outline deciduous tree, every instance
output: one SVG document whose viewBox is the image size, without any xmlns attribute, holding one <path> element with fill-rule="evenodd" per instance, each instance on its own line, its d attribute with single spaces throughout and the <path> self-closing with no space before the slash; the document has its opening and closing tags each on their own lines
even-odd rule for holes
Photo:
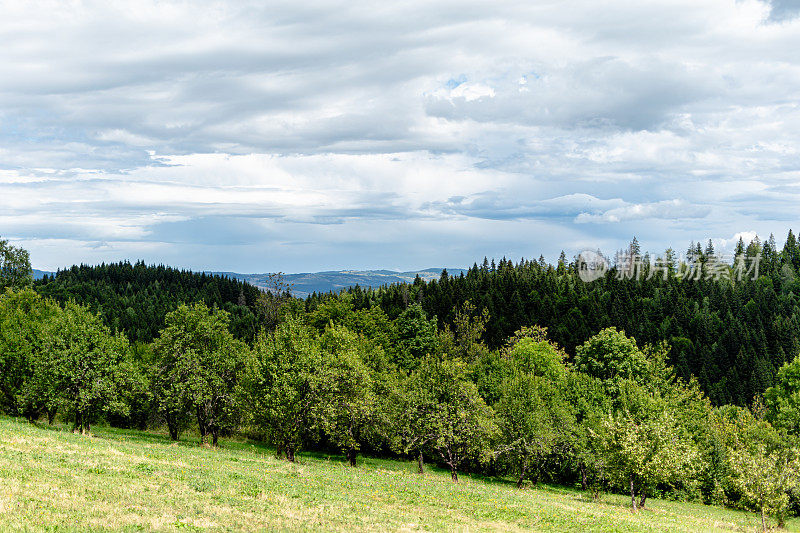
<svg viewBox="0 0 800 533">
<path fill-rule="evenodd" d="M 491 441 L 497 430 L 492 411 L 479 396 L 476 385 L 468 380 L 466 363 L 458 360 L 442 360 L 435 356 L 427 356 L 408 381 L 407 402 L 409 441 L 439 457 L 450 469 L 452 480 L 457 483 L 459 466 L 467 459 L 487 460 L 491 453 Z"/>
<path fill-rule="evenodd" d="M 241 374 L 246 366 L 249 352 L 247 346 L 233 337 L 229 330 L 229 313 L 219 310 L 211 310 L 202 303 L 190 306 L 182 305 L 166 316 L 166 325 L 154 343 L 154 349 L 159 367 L 157 381 L 160 385 L 159 400 L 167 416 L 179 416 L 184 408 L 189 409 L 196 418 L 202 441 L 205 445 L 210 435 L 213 445 L 217 445 L 220 429 L 233 426 L 239 418 L 239 396 L 237 388 Z"/>
<path fill-rule="evenodd" d="M 298 320 L 291 317 L 277 325 L 274 332 L 261 334 L 255 344 L 253 366 L 248 375 L 246 390 L 249 411 L 253 421 L 265 434 L 266 438 L 275 446 L 279 456 L 285 453 L 288 461 L 294 461 L 296 453 L 302 446 L 306 437 L 314 426 L 313 411 L 319 403 L 324 390 L 319 372 L 323 365 L 322 354 L 315 331 Z"/>
</svg>

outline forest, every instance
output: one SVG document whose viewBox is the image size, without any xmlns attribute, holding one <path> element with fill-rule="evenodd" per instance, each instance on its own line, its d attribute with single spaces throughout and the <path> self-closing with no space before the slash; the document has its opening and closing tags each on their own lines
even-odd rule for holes
<svg viewBox="0 0 800 533">
<path fill-rule="evenodd" d="M 665 276 L 620 277 L 619 264 L 589 284 L 580 278 L 578 261 L 562 258 L 553 266 L 541 260 L 484 262 L 455 278 L 444 272 L 439 280 L 294 298 L 277 276 L 274 291 L 264 293 L 239 281 L 137 263 L 74 267 L 33 283 L 27 253 L 1 240 L 0 297 L 0 409 L 7 414 L 45 423 L 66 419 L 82 434 L 98 421 L 121 427 L 164 427 L 175 440 L 185 431 L 197 432 L 200 443 L 214 447 L 221 436 L 237 432 L 271 444 L 277 455 L 293 462 L 299 450 L 336 450 L 353 466 L 361 454 L 409 458 L 423 471 L 428 461 L 449 469 L 454 483 L 463 472 L 512 477 L 520 488 L 544 481 L 582 487 L 595 499 L 607 491 L 629 494 L 631 509 L 646 507 L 648 496 L 705 502 L 752 510 L 780 524 L 800 511 L 800 455 L 800 373 L 796 273 L 800 265 L 800 246 L 791 231 L 782 249 L 771 239 L 738 244 L 735 257 L 759 257 L 758 276 L 736 280 L 732 261 L 721 277 L 713 245 L 689 247 L 699 273 L 690 280 L 676 275 L 683 266 L 671 249 L 664 252 Z M 640 254 L 635 239 L 627 251 Z"/>
</svg>

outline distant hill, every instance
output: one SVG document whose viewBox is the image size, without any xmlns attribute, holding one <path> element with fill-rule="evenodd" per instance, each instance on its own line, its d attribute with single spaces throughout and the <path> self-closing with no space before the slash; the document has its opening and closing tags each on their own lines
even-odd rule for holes
<svg viewBox="0 0 800 533">
<path fill-rule="evenodd" d="M 56 276 L 42 279 L 43 272 L 34 283 L 34 287 L 40 294 L 62 302 L 70 300 L 87 306 L 94 312 L 100 313 L 112 329 L 124 332 L 132 342 L 150 342 L 163 326 L 165 315 L 183 303 L 204 302 L 209 306 L 215 306 L 230 313 L 230 327 L 233 334 L 240 338 L 251 340 L 258 333 L 259 321 L 256 303 L 261 294 L 259 289 L 239 279 L 227 278 L 166 267 L 162 265 L 147 265 L 140 261 L 134 264 L 123 262 L 91 266 L 86 265 L 76 266 L 59 271 Z"/>
<path fill-rule="evenodd" d="M 32 269 L 33 271 L 33 277 L 35 280 L 39 280 L 43 278 L 46 275 L 50 276 L 56 273 L 55 272 L 45 271 L 44 271 L 36 269 Z"/>
<path fill-rule="evenodd" d="M 284 274 L 284 281 L 292 285 L 292 292 L 295 296 L 303 298 L 314 292 L 323 292 L 336 291 L 357 285 L 364 287 L 378 287 L 383 285 L 406 282 L 413 282 L 417 274 L 425 281 L 439 278 L 443 268 L 430 268 L 425 270 L 401 272 L 386 270 L 371 270 L 361 271 L 357 270 L 327 271 L 311 273 Z M 210 273 L 241 280 L 261 288 L 268 288 L 269 274 L 243 274 L 232 272 L 221 272 L 215 271 Z M 450 275 L 457 276 L 468 271 L 462 269 L 447 269 Z"/>
</svg>

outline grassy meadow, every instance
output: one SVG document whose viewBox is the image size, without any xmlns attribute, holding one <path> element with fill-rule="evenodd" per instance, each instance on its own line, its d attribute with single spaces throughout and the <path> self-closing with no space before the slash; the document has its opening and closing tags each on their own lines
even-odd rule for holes
<svg viewBox="0 0 800 533">
<path fill-rule="evenodd" d="M 634 515 L 627 507 L 628 499 L 610 494 L 593 503 L 578 491 L 545 486 L 517 491 L 512 483 L 461 476 L 459 484 L 452 483 L 448 472 L 431 469 L 423 476 L 415 473 L 416 463 L 364 458 L 356 469 L 345 465 L 340 457 L 303 454 L 295 465 L 275 458 L 271 450 L 258 444 L 226 439 L 218 449 L 197 446 L 195 439 L 172 443 L 163 434 L 95 427 L 92 438 L 73 434 L 64 427 L 33 426 L 22 420 L 0 416 L 0 531 L 160 530 L 318 530 L 337 531 L 369 530 L 484 531 L 754 531 L 761 528 L 757 515 L 715 507 L 648 499 L 647 509 Z M 789 524 L 789 530 L 800 531 L 796 521 Z"/>
</svg>

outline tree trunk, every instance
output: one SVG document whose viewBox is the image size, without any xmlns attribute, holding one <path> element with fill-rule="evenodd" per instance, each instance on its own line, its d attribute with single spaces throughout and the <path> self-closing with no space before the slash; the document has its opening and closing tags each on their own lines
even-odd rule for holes
<svg viewBox="0 0 800 533">
<path fill-rule="evenodd" d="M 171 417 L 167 417 L 167 422 L 170 438 L 173 441 L 177 441 L 179 436 L 177 424 L 175 420 Z"/>
<path fill-rule="evenodd" d="M 517 488 L 520 489 L 523 487 L 523 482 L 524 482 L 527 471 L 527 466 L 523 466 L 517 484 Z"/>
<path fill-rule="evenodd" d="M 420 474 L 424 474 L 424 460 L 422 451 L 420 451 L 417 458 L 418 473 Z"/>
<path fill-rule="evenodd" d="M 452 480 L 454 483 L 458 483 L 458 475 L 456 469 L 451 466 L 451 476 Z"/>
<path fill-rule="evenodd" d="M 346 457 L 350 465 L 350 466 L 354 467 L 356 466 L 357 454 L 357 450 L 352 447 L 348 449 L 346 453 Z"/>
<path fill-rule="evenodd" d="M 636 501 L 633 477 L 631 476 L 629 479 L 630 486 L 630 490 L 632 506 L 633 511 L 636 512 L 637 510 L 637 505 Z"/>
<path fill-rule="evenodd" d="M 54 421 L 55 417 L 57 413 L 57 409 L 48 409 L 47 412 L 48 421 L 48 425 L 52 425 Z"/>
<path fill-rule="evenodd" d="M 201 445 L 207 445 L 207 428 L 201 415 L 199 407 L 195 413 L 196 415 L 198 424 L 198 428 L 200 433 L 201 439 Z"/>
<path fill-rule="evenodd" d="M 27 421 L 32 424 L 36 422 L 38 419 L 40 415 L 39 411 L 34 409 L 25 409 L 24 413 L 23 413 Z"/>
<path fill-rule="evenodd" d="M 73 433 L 77 433 L 80 432 L 80 434 L 85 435 L 89 434 L 89 430 L 90 428 L 88 420 L 88 415 L 84 412 L 76 411 L 75 416 L 75 424 L 73 429 Z"/>
<path fill-rule="evenodd" d="M 580 465 L 581 481 L 582 490 L 587 491 L 588 489 L 588 482 L 586 470 L 585 465 L 581 463 Z"/>
<path fill-rule="evenodd" d="M 211 429 L 212 437 L 212 444 L 214 447 L 218 447 L 219 428 L 215 426 Z"/>
<path fill-rule="evenodd" d="M 765 510 L 763 504 L 761 507 L 761 517 L 762 527 L 762 531 L 765 532 L 767 531 L 766 525 L 765 514 Z"/>
</svg>

